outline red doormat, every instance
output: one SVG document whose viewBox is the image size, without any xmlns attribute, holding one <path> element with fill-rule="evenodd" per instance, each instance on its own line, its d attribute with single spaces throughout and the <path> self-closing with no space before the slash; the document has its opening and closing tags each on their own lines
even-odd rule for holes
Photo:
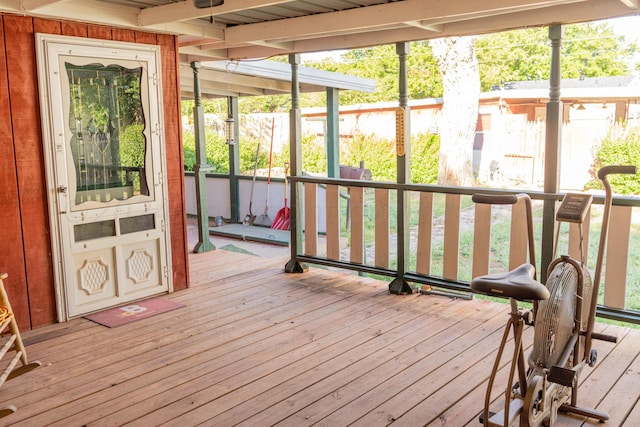
<svg viewBox="0 0 640 427">
<path fill-rule="evenodd" d="M 113 308 L 100 312 L 85 316 L 85 318 L 111 328 L 149 317 L 186 306 L 184 304 L 163 298 L 153 298 L 141 301 L 122 306 Z"/>
</svg>

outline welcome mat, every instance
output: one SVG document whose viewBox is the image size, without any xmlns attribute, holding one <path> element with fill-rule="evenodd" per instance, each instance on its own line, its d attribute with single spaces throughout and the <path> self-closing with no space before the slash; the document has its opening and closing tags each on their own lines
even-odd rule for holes
<svg viewBox="0 0 640 427">
<path fill-rule="evenodd" d="M 141 301 L 122 306 L 113 308 L 100 312 L 85 316 L 83 316 L 87 319 L 111 328 L 173 310 L 185 306 L 184 304 L 163 298 L 153 298 Z"/>
</svg>

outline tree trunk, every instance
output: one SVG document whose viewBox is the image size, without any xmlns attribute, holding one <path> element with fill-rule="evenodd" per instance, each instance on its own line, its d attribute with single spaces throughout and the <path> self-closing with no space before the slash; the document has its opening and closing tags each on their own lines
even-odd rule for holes
<svg viewBox="0 0 640 427">
<path fill-rule="evenodd" d="M 475 179 L 473 171 L 473 147 L 477 122 L 480 85 L 478 62 L 475 54 L 474 41 L 473 37 L 450 37 L 430 40 L 430 45 L 434 56 L 438 64 L 443 83 L 444 99 L 439 121 L 440 137 L 440 151 L 438 181 L 438 185 L 459 186 L 475 186 Z"/>
</svg>

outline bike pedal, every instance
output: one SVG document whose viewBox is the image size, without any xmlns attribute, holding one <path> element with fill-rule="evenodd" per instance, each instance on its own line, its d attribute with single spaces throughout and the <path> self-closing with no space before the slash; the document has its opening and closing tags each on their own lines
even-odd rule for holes
<svg viewBox="0 0 640 427">
<path fill-rule="evenodd" d="M 479 418 L 479 422 L 484 425 L 484 411 L 480 413 Z M 489 418 L 493 417 L 496 413 L 491 411 L 489 411 Z"/>
<path fill-rule="evenodd" d="M 547 376 L 547 380 L 554 383 L 564 386 L 569 387 L 574 387 L 577 379 L 577 374 L 574 370 L 557 366 L 552 366 Z"/>
</svg>

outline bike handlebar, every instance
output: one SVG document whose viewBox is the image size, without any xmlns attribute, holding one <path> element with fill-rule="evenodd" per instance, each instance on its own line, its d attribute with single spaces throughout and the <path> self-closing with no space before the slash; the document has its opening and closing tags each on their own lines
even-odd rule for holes
<svg viewBox="0 0 640 427">
<path fill-rule="evenodd" d="M 524 193 L 517 194 L 497 195 L 477 193 L 472 195 L 472 201 L 475 203 L 487 204 L 506 205 L 511 205 L 516 204 L 519 200 L 527 198 L 528 200 L 529 196 Z"/>
<path fill-rule="evenodd" d="M 607 175 L 614 174 L 636 174 L 637 169 L 635 165 L 611 165 L 609 166 L 605 166 L 598 170 L 598 178 L 601 180 L 605 179 Z"/>
</svg>

